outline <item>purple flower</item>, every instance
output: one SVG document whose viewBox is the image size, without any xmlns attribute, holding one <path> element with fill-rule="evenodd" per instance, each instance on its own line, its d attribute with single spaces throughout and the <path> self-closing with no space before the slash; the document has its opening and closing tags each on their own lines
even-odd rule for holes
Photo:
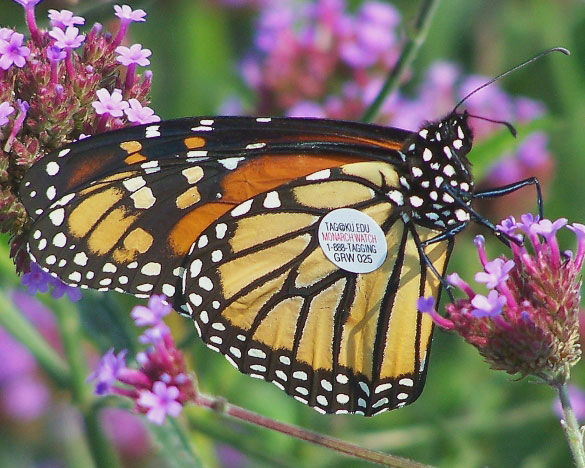
<svg viewBox="0 0 585 468">
<path fill-rule="evenodd" d="M 144 124 L 156 122 L 160 121 L 160 117 L 154 114 L 154 110 L 146 106 L 142 106 L 142 104 L 136 99 L 132 98 L 128 100 L 129 108 L 124 110 L 129 122 L 140 124 Z"/>
<path fill-rule="evenodd" d="M 46 51 L 47 58 L 52 62 L 57 62 L 62 60 L 66 58 L 66 54 L 65 50 L 64 50 L 59 47 L 55 45 L 48 47 Z"/>
<path fill-rule="evenodd" d="M 132 22 L 141 22 L 145 21 L 146 12 L 142 9 L 132 10 L 131 6 L 125 5 L 120 6 L 118 5 L 114 5 L 115 15 L 116 16 L 123 20 L 126 20 Z"/>
<path fill-rule="evenodd" d="M 55 45 L 63 49 L 73 49 L 78 48 L 82 44 L 85 39 L 85 35 L 79 35 L 79 29 L 72 26 L 68 26 L 65 31 L 55 26 L 48 34 L 55 40 Z"/>
<path fill-rule="evenodd" d="M 123 111 L 129 107 L 128 102 L 124 101 L 120 89 L 114 89 L 111 94 L 107 89 L 101 88 L 96 92 L 98 100 L 93 102 L 92 105 L 98 115 L 109 115 L 113 117 L 119 117 L 123 116 Z"/>
<path fill-rule="evenodd" d="M 49 17 L 51 26 L 59 28 L 63 30 L 70 26 L 81 25 L 85 24 L 85 18 L 78 16 L 74 16 L 73 12 L 64 9 L 59 11 L 53 9 L 49 9 Z"/>
<path fill-rule="evenodd" d="M 7 102 L 1 102 L 0 105 L 0 127 L 5 125 L 5 124 L 9 122 L 8 116 L 12 114 L 13 113 L 15 109 Z"/>
<path fill-rule="evenodd" d="M 502 312 L 502 308 L 506 303 L 506 298 L 502 296 L 495 290 L 491 290 L 487 297 L 480 294 L 477 294 L 471 301 L 471 305 L 474 307 L 471 312 L 473 316 L 478 318 L 485 317 L 493 317 L 498 315 Z"/>
<path fill-rule="evenodd" d="M 516 229 L 517 227 L 517 223 L 514 217 L 512 216 L 508 216 L 510 217 L 504 219 L 496 226 L 498 230 L 499 231 L 504 233 L 508 235 L 512 235 Z"/>
<path fill-rule="evenodd" d="M 22 275 L 21 280 L 22 285 L 26 286 L 28 294 L 34 294 L 38 291 L 42 293 L 48 292 L 49 288 L 49 283 L 51 278 L 51 274 L 44 272 L 36 263 L 32 262 L 30 264 L 30 271 Z"/>
<path fill-rule="evenodd" d="M 416 304 L 417 310 L 430 316 L 434 322 L 443 327 L 446 328 L 449 326 L 449 321 L 443 317 L 436 311 L 435 306 L 435 300 L 433 296 L 423 297 L 418 298 Z"/>
<path fill-rule="evenodd" d="M 22 45 L 24 37 L 24 35 L 19 33 L 13 32 L 8 40 L 0 40 L 0 68 L 7 71 L 13 64 L 21 69 L 27 61 L 24 59 L 30 55 L 30 49 L 27 47 Z"/>
<path fill-rule="evenodd" d="M 509 276 L 508 274 L 514 266 L 514 262 L 511 260 L 505 262 L 502 258 L 497 258 L 492 261 L 485 264 L 484 266 L 485 272 L 478 272 L 475 276 L 475 281 L 479 283 L 485 283 L 487 288 L 492 289 L 501 283 L 507 280 Z"/>
<path fill-rule="evenodd" d="M 0 367 L 0 388 L 7 382 L 14 381 L 26 375 L 34 374 L 38 368 L 35 360 L 26 347 L 10 335 L 4 328 L 0 328 L 0 359 L 2 363 Z"/>
<path fill-rule="evenodd" d="M 118 377 L 121 371 L 126 368 L 125 357 L 128 351 L 124 350 L 120 351 L 117 356 L 114 353 L 113 347 L 101 359 L 96 370 L 86 379 L 89 381 L 96 380 L 95 394 L 99 395 L 103 395 L 107 393 L 111 390 L 112 386 Z"/>
<path fill-rule="evenodd" d="M 165 296 L 154 295 L 149 298 L 147 307 L 139 305 L 133 308 L 130 314 L 137 326 L 154 326 L 158 325 L 162 322 L 162 318 L 169 314 L 172 308 L 166 300 Z"/>
<path fill-rule="evenodd" d="M 166 338 L 170 336 L 170 330 L 168 326 L 162 322 L 161 322 L 147 329 L 139 336 L 138 341 L 142 344 L 155 344 L 153 345 L 161 344 Z"/>
<path fill-rule="evenodd" d="M 182 406 L 177 399 L 180 393 L 178 388 L 174 386 L 167 386 L 164 382 L 158 381 L 154 383 L 152 391 L 145 390 L 141 391 L 137 403 L 147 411 L 146 416 L 150 421 L 156 424 L 162 424 L 167 415 L 175 417 L 181 413 Z"/>
<path fill-rule="evenodd" d="M 520 222 L 516 224 L 516 227 L 528 234 L 532 232 L 532 226 L 539 222 L 539 217 L 535 216 L 530 213 L 520 215 Z"/>
<path fill-rule="evenodd" d="M 51 276 L 49 280 L 49 283 L 53 288 L 51 292 L 51 297 L 57 299 L 61 297 L 66 294 L 71 302 L 75 302 L 81 300 L 82 296 L 80 288 L 76 287 L 70 286 L 66 284 L 58 278 Z"/>
<path fill-rule="evenodd" d="M 557 231 L 566 225 L 568 221 L 566 218 L 559 218 L 553 222 L 547 219 L 543 219 L 539 221 L 531 226 L 531 231 L 537 234 L 541 235 L 548 240 L 555 236 Z"/>
<path fill-rule="evenodd" d="M 119 46 L 114 50 L 119 54 L 115 59 L 123 65 L 128 66 L 132 64 L 136 64 L 142 66 L 146 66 L 150 64 L 150 62 L 147 57 L 149 57 L 152 53 L 150 49 L 142 49 L 142 44 L 133 44 L 130 48 L 123 46 Z"/>
<path fill-rule="evenodd" d="M 136 10 L 132 10 L 130 6 L 126 5 L 120 6 L 115 4 L 114 8 L 116 16 L 120 18 L 120 26 L 118 31 L 112 43 L 113 48 L 117 47 L 122 41 L 131 22 L 141 22 L 145 21 L 146 12 L 141 9 Z"/>
<path fill-rule="evenodd" d="M 35 6 L 43 0 L 12 0 L 24 7 L 28 7 Z"/>
</svg>

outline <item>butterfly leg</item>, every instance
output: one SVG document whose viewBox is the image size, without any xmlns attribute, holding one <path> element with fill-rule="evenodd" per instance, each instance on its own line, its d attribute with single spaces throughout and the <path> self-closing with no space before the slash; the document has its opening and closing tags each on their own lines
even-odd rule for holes
<svg viewBox="0 0 585 468">
<path fill-rule="evenodd" d="M 528 185 L 534 185 L 537 193 L 537 204 L 540 219 L 543 219 L 543 202 L 541 186 L 537 178 L 535 177 L 528 178 L 511 184 L 496 188 L 478 192 L 473 195 L 473 198 L 477 198 L 481 199 L 499 197 L 514 192 L 519 189 Z"/>
<path fill-rule="evenodd" d="M 444 241 L 446 240 L 449 244 L 448 250 L 452 249 L 453 237 L 455 234 L 463 229 L 464 225 L 459 225 L 451 230 L 442 233 L 432 238 L 422 242 L 414 226 L 409 226 L 417 247 L 419 256 L 426 266 L 437 278 L 449 296 L 451 302 L 455 301 L 452 291 L 452 286 L 446 281 L 444 277 L 435 267 L 424 250 L 427 246 L 437 242 Z"/>
</svg>

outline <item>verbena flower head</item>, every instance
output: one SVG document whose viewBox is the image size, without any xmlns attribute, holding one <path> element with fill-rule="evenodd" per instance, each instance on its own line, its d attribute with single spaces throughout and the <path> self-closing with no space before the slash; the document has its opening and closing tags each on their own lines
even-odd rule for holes
<svg viewBox="0 0 585 468">
<path fill-rule="evenodd" d="M 137 325 L 150 327 L 141 335 L 139 342 L 148 345 L 147 349 L 136 356 L 136 361 L 140 366 L 139 370 L 126 367 L 126 352 L 122 352 L 117 355 L 111 350 L 104 355 L 98 367 L 89 379 L 96 381 L 96 393 L 100 394 L 113 393 L 129 397 L 134 400 L 137 411 L 146 414 L 148 419 L 158 424 L 162 423 L 166 415 L 177 416 L 183 405 L 195 398 L 195 389 L 193 380 L 188 374 L 183 355 L 176 347 L 169 330 L 161 319 L 169 313 L 171 309 L 164 296 L 151 296 L 147 306 L 137 306 L 130 312 Z"/>
<path fill-rule="evenodd" d="M 581 282 L 580 273 L 585 255 L 585 226 L 580 224 L 567 225 L 566 218 L 553 221 L 546 219 L 541 220 L 525 214 L 518 223 L 512 216 L 497 227 L 507 235 L 517 237 L 519 233 L 525 241 L 521 246 L 511 242 L 512 260 L 502 257 L 489 261 L 485 252 L 483 238 L 479 235 L 475 241 L 483 271 L 475 275 L 475 280 L 486 285 L 489 291 L 487 296 L 475 292 L 472 287 L 455 274 L 448 276 L 446 281 L 462 290 L 467 297 L 446 305 L 446 317 L 439 315 L 434 308 L 434 300 L 421 298 L 418 303 L 419 310 L 430 314 L 435 322 L 444 329 L 456 331 L 468 342 L 476 347 L 492 368 L 523 376 L 534 376 L 551 385 L 562 385 L 568 378 L 570 369 L 581 357 L 578 328 L 578 320 Z M 573 231 L 577 239 L 577 252 L 560 252 L 556 236 L 557 231 L 565 228 Z"/>
<path fill-rule="evenodd" d="M 87 31 L 79 30 L 86 20 L 67 10 L 49 10 L 49 17 L 52 29 L 48 31 L 36 28 L 35 7 L 38 1 L 18 0 L 24 8 L 30 40 L 21 33 L 8 28 L 0 28 L 0 232 L 11 232 L 13 240 L 11 252 L 19 271 L 28 271 L 29 258 L 23 247 L 30 225 L 28 216 L 18 199 L 16 190 L 25 171 L 45 154 L 84 135 L 91 135 L 131 124 L 151 122 L 159 120 L 148 106 L 152 74 L 148 71 L 138 74 L 135 67 L 147 65 L 150 52 L 139 45 L 128 48 L 127 53 L 114 52 L 133 21 L 144 21 L 145 12 L 125 6 L 115 6 L 116 14 L 120 19 L 120 29 L 115 39 L 98 24 Z M 54 294 L 77 294 L 59 286 Z M 133 100 L 132 113 L 123 112 L 129 107 L 128 100 Z"/>
</svg>

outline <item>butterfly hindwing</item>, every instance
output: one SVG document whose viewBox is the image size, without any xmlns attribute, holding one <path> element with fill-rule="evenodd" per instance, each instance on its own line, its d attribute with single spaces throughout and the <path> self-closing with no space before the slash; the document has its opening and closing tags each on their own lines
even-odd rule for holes
<svg viewBox="0 0 585 468">
<path fill-rule="evenodd" d="M 391 165 L 379 162 L 364 162 L 322 171 L 290 182 L 273 191 L 261 194 L 239 205 L 210 226 L 194 244 L 186 264 L 183 284 L 187 312 L 191 314 L 204 341 L 212 348 L 221 352 L 243 372 L 271 381 L 291 395 L 323 412 L 355 412 L 370 415 L 412 402 L 422 390 L 426 369 L 426 356 L 432 330 L 432 323 L 416 311 L 412 296 L 438 294 L 438 278 L 427 276 L 411 231 L 390 201 L 381 195 L 397 185 L 397 174 Z M 384 230 L 389 250 L 383 266 L 370 273 L 358 274 L 338 268 L 326 258 L 317 238 L 317 228 L 324 215 L 336 208 L 355 208 L 369 216 Z M 432 244 L 427 253 L 437 269 L 443 272 L 447 255 L 447 243 Z M 437 235 L 434 230 L 418 234 L 425 240 Z"/>
</svg>

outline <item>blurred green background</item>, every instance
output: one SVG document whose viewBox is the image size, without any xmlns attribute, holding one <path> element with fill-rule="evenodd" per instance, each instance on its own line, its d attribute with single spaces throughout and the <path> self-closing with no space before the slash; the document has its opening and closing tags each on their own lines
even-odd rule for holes
<svg viewBox="0 0 585 468">
<path fill-rule="evenodd" d="M 558 419 L 552 412 L 553 391 L 528 380 L 517 381 L 503 373 L 491 371 L 475 350 L 454 335 L 436 331 L 425 391 L 414 405 L 368 419 L 358 416 L 324 416 L 290 398 L 270 384 L 241 375 L 221 356 L 209 350 L 192 334 L 191 325 L 175 319 L 176 337 L 190 336 L 188 350 L 202 390 L 262 414 L 371 448 L 407 457 L 439 467 L 558 468 L 573 466 Z M 572 57 L 550 56 L 508 77 L 500 85 L 511 94 L 531 97 L 545 103 L 552 117 L 547 128 L 556 165 L 551 186 L 545 198 L 545 214 L 550 217 L 564 216 L 575 222 L 585 222 L 585 2 L 575 0 L 444 0 L 439 6 L 428 36 L 412 67 L 412 81 L 420 80 L 429 64 L 439 59 L 456 63 L 466 72 L 494 76 L 544 49 L 557 45 L 570 49 Z M 163 119 L 189 115 L 212 115 L 230 94 L 247 94 L 236 64 L 251 46 L 255 15 L 255 10 L 223 8 L 212 1 L 180 0 L 126 2 L 149 13 L 146 23 L 132 25 L 130 37 L 152 50 L 153 89 L 152 106 Z M 278 434 L 230 421 L 200 408 L 188 408 L 179 422 L 187 427 L 196 451 L 208 466 L 247 467 L 347 467 L 364 466 L 359 462 Z M 0 418 L 0 466 L 84 466 L 88 456 L 80 438 L 68 425 L 71 418 L 54 418 L 50 421 L 34 422 L 32 434 L 25 424 Z M 98 325 L 108 329 L 108 316 L 128 312 L 136 300 L 116 293 L 88 293 L 83 319 L 90 336 Z M 86 17 L 86 25 L 111 20 L 113 3 L 88 0 L 73 2 L 44 1 L 38 8 L 40 19 L 48 8 L 69 8 Z M 470 279 L 477 267 L 471 231 L 458 236 L 450 269 Z M 0 0 L 0 24 L 24 31 L 21 6 L 8 0 Z M 128 466 L 167 466 L 164 453 L 155 447 L 144 457 L 127 461 Z M 3 241 L 1 288 L 19 287 L 8 260 L 8 246 Z M 409 0 L 391 2 L 401 10 L 407 29 L 413 22 L 420 2 Z M 583 364 L 573 370 L 573 384 L 585 386 Z M 69 395 L 56 391 L 54 395 L 55 408 L 63 408 Z M 40 464 L 44 450 L 52 454 L 55 465 Z M 36 455 L 21 465 L 13 461 L 32 451 Z M 68 440 L 55 448 L 55 433 Z M 113 341 L 91 338 L 107 349 Z M 572 237 L 562 237 L 566 248 L 574 247 Z"/>
</svg>

